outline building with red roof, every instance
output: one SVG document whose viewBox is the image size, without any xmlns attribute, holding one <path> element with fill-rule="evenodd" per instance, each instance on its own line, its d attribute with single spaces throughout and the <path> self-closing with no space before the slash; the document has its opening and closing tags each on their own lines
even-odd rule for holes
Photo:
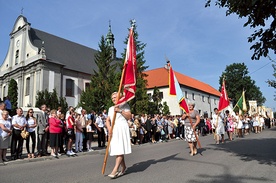
<svg viewBox="0 0 276 183">
<path fill-rule="evenodd" d="M 220 96 L 220 92 L 208 84 L 205 83 L 188 76 L 175 71 L 174 72 L 179 83 L 184 96 L 187 103 L 195 103 L 195 107 L 200 113 L 202 116 L 204 113 L 208 113 L 208 115 L 212 114 L 214 108 L 218 107 L 219 98 Z M 161 103 L 166 102 L 169 107 L 170 111 L 172 115 L 178 115 L 183 113 L 178 104 L 177 97 L 169 95 L 169 71 L 165 68 L 156 68 L 158 69 L 149 70 L 144 73 L 149 76 L 146 77 L 147 81 L 148 96 L 152 96 L 154 88 L 156 87 L 159 89 L 162 100 Z"/>
</svg>

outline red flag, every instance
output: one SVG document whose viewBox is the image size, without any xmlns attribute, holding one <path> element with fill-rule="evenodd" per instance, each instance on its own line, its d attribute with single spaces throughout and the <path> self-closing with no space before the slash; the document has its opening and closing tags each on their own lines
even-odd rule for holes
<svg viewBox="0 0 276 183">
<path fill-rule="evenodd" d="M 136 87 L 136 74 L 137 70 L 136 55 L 136 48 L 133 35 L 134 34 L 133 30 L 132 26 L 130 30 L 129 36 L 126 53 L 125 61 L 123 71 L 122 79 L 123 93 L 123 97 L 118 100 L 117 105 L 124 103 L 129 101 L 135 97 Z"/>
<path fill-rule="evenodd" d="M 174 73 L 171 66 L 170 65 L 169 74 L 169 94 L 172 95 L 176 95 L 176 90 L 174 78 Z"/>
<path fill-rule="evenodd" d="M 169 65 L 171 64 L 167 64 L 170 66 L 169 73 L 169 89 L 170 95 L 173 95 L 177 96 L 178 101 L 180 108 L 182 108 L 186 113 L 190 113 L 189 112 L 188 106 L 185 100 L 181 89 L 177 79 L 171 66 Z"/>
<path fill-rule="evenodd" d="M 225 82 L 223 78 L 222 88 L 221 89 L 221 94 L 219 102 L 218 110 L 220 111 L 229 106 L 230 102 L 228 98 L 227 91 L 226 93 Z"/>
</svg>

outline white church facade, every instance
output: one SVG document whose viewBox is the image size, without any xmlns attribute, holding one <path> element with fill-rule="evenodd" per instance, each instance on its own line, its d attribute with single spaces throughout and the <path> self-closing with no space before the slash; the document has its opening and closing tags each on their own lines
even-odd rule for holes
<svg viewBox="0 0 276 183">
<path fill-rule="evenodd" d="M 10 42 L 7 54 L 0 68 L 0 97 L 3 99 L 8 94 L 8 85 L 10 80 L 13 79 L 18 83 L 18 107 L 34 107 L 35 105 L 37 91 L 47 90 L 51 93 L 55 88 L 58 95 L 66 98 L 66 100 L 69 106 L 76 106 L 80 100 L 80 93 L 89 85 L 93 69 L 98 70 L 94 60 L 94 56 L 98 51 L 90 48 L 53 35 L 31 27 L 31 25 L 24 16 L 20 15 L 15 22 L 15 23 L 10 34 Z M 114 42 L 114 37 L 111 37 L 110 43 Z"/>
</svg>

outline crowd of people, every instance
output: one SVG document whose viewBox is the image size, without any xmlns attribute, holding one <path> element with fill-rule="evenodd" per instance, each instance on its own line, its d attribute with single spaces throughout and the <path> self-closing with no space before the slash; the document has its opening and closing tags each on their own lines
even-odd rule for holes
<svg viewBox="0 0 276 183">
<path fill-rule="evenodd" d="M 56 159 L 63 154 L 69 156 L 73 156 L 80 152 L 87 151 L 94 151 L 91 144 L 97 138 L 98 144 L 98 148 L 106 148 L 106 143 L 111 135 L 111 114 L 113 109 L 108 111 L 106 110 L 96 113 L 92 109 L 89 114 L 84 108 L 79 111 L 75 111 L 74 107 L 70 106 L 68 110 L 65 114 L 61 113 L 61 108 L 55 109 L 48 109 L 46 105 L 42 105 L 39 112 L 35 117 L 33 109 L 29 109 L 24 117 L 22 108 L 18 108 L 15 115 L 11 117 L 4 102 L 0 102 L 0 163 L 8 162 L 7 153 L 7 148 L 11 148 L 11 156 L 10 160 L 22 159 L 23 144 L 26 139 L 27 158 L 35 158 L 43 156 L 51 156 Z M 210 134 L 214 134 L 214 140 L 216 144 L 224 143 L 226 134 L 228 136 L 228 140 L 231 141 L 235 138 L 241 138 L 251 133 L 261 133 L 264 128 L 269 128 L 275 124 L 275 119 L 255 114 L 253 116 L 243 115 L 238 113 L 234 114 L 226 110 L 225 113 L 219 111 L 215 108 L 212 116 L 210 117 L 206 114 L 201 116 L 195 108 L 195 103 L 189 105 L 189 113 L 185 113 L 181 115 L 162 115 L 158 114 L 150 115 L 146 114 L 136 115 L 130 113 L 130 116 L 126 118 L 129 136 L 128 138 L 131 145 L 139 145 L 145 143 L 155 143 L 166 142 L 172 139 L 181 139 L 187 141 L 190 148 L 190 155 L 193 156 L 197 154 L 197 145 L 198 137 Z M 111 176 L 115 175 L 119 165 L 115 165 L 117 166 L 111 174 Z M 22 133 L 28 132 L 24 140 Z M 51 147 L 51 153 L 47 151 L 48 147 Z M 131 152 L 131 148 L 127 147 L 127 151 Z M 117 112 L 121 115 L 121 108 Z M 130 109 L 125 109 L 125 114 Z M 120 144 L 118 138 L 116 144 Z M 116 148 L 111 153 L 114 151 L 116 156 Z M 125 168 L 124 164 L 121 165 Z"/>
<path fill-rule="evenodd" d="M 49 110 L 46 105 L 41 105 L 41 110 L 35 117 L 33 108 L 28 110 L 24 117 L 22 108 L 16 109 L 16 115 L 10 116 L 8 111 L 4 102 L 0 102 L 0 164 L 9 161 L 7 157 L 7 150 L 10 146 L 10 160 L 22 159 L 23 145 L 25 139 L 26 141 L 27 158 L 34 158 L 44 156 L 50 156 L 57 158 L 63 154 L 70 156 L 72 156 L 79 152 L 86 151 L 93 151 L 91 143 L 94 139 L 95 132 L 98 127 L 94 119 L 96 115 L 92 110 L 92 114 L 86 114 L 86 110 L 82 109 L 80 113 L 76 113 L 73 107 L 69 107 L 69 110 L 64 114 L 61 113 L 61 108 Z M 51 153 L 47 151 L 48 147 L 51 147 Z M 73 149 L 73 142 L 75 143 L 74 150 Z M 100 148 L 106 145 L 103 145 L 99 145 Z"/>
</svg>

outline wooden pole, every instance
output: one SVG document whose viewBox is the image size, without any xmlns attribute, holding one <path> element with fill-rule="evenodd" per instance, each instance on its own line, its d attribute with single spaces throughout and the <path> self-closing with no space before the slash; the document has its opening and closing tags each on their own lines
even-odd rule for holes
<svg viewBox="0 0 276 183">
<path fill-rule="evenodd" d="M 109 136 L 108 139 L 108 146 L 107 144 L 105 155 L 103 164 L 102 169 L 102 174 L 106 173 L 105 172 L 106 164 L 108 156 L 110 145 L 110 141 L 111 143 L 112 136 Z M 118 91 L 116 100 L 116 104 L 119 101 L 122 85 L 123 80 L 126 66 L 126 62 L 125 61 L 124 67 L 122 73 L 121 79 Z M 115 124 L 116 114 L 116 113 L 115 111 L 112 119 L 111 130 L 113 134 L 113 129 Z"/>
</svg>

